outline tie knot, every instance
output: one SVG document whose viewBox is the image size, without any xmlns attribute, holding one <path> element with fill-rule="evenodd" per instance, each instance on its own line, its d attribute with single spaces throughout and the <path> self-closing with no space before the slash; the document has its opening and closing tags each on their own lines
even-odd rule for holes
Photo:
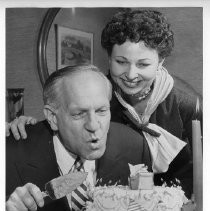
<svg viewBox="0 0 210 211">
<path fill-rule="evenodd" d="M 80 157 L 78 156 L 75 161 L 74 166 L 73 172 L 74 171 L 79 171 L 83 170 L 83 163 Z"/>
</svg>

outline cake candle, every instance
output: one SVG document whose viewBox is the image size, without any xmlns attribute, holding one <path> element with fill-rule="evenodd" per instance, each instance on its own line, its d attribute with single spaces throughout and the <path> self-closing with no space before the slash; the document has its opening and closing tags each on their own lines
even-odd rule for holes
<svg viewBox="0 0 210 211">
<path fill-rule="evenodd" d="M 194 120 L 192 120 L 192 136 L 193 156 L 193 190 L 195 199 L 196 207 L 196 211 L 200 211 L 203 210 L 202 208 L 203 192 L 202 194 L 203 188 L 202 189 L 203 181 L 203 165 L 202 152 L 201 133 L 201 128 L 200 121 L 196 119 Z M 199 101 L 197 98 L 196 109 L 196 113 L 199 113 Z"/>
</svg>

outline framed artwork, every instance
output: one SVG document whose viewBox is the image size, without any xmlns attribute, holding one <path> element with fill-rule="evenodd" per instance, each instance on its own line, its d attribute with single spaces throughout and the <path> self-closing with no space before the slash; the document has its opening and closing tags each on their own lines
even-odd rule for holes
<svg viewBox="0 0 210 211">
<path fill-rule="evenodd" d="M 57 25 L 57 69 L 64 68 L 62 67 L 68 66 L 72 66 L 81 63 L 93 63 L 93 33 L 89 33 L 78 30 L 72 29 L 65 27 Z"/>
<path fill-rule="evenodd" d="M 17 117 L 24 115 L 24 88 L 8 88 L 7 91 L 6 99 L 7 107 L 6 106 L 7 112 L 7 116 L 6 118 L 8 123 L 12 121 Z"/>
</svg>

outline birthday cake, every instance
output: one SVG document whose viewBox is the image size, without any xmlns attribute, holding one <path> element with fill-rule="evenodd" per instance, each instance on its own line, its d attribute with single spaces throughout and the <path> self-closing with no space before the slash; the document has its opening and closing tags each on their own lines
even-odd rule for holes
<svg viewBox="0 0 210 211">
<path fill-rule="evenodd" d="M 129 182 L 129 186 L 104 186 L 94 187 L 89 193 L 89 197 L 93 200 L 88 202 L 87 201 L 86 211 L 180 211 L 183 205 L 188 202 L 181 187 L 175 186 L 170 187 L 164 186 L 153 186 L 153 174 L 147 171 L 141 166 L 134 169 L 134 166 L 130 166 L 131 174 Z"/>
</svg>

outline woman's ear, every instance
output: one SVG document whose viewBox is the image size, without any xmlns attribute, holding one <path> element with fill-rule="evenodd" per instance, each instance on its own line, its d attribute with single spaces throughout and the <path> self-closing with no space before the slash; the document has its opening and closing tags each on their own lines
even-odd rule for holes
<svg viewBox="0 0 210 211">
<path fill-rule="evenodd" d="M 57 131 L 58 130 L 57 121 L 56 115 L 55 113 L 55 109 L 48 105 L 45 105 L 43 111 L 46 119 L 50 125 L 50 126 L 53 131 Z"/>
<path fill-rule="evenodd" d="M 165 58 L 160 58 L 158 66 L 158 68 L 161 68 L 162 67 L 165 60 Z"/>
</svg>

